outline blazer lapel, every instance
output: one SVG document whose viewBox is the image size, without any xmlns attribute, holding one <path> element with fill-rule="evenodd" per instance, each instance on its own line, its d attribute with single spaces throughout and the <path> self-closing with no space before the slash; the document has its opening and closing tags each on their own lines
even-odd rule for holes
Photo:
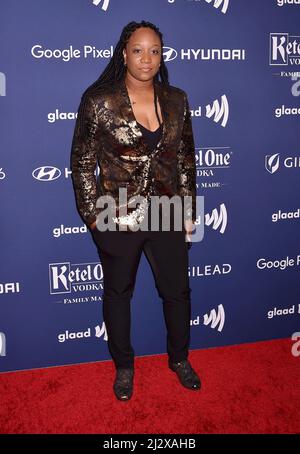
<svg viewBox="0 0 300 454">
<path fill-rule="evenodd" d="M 119 106 L 123 117 L 126 122 L 134 135 L 140 137 L 140 144 L 142 148 L 142 154 L 150 154 L 151 151 L 136 120 L 131 104 L 124 77 L 122 79 L 116 82 L 116 88 L 120 95 L 121 95 L 120 106 Z M 168 132 L 170 129 L 170 116 L 168 98 L 168 92 L 167 87 L 164 87 L 162 83 L 157 81 L 154 81 L 158 98 L 162 113 L 163 126 L 162 129 L 162 135 L 156 147 L 153 151 L 153 153 L 156 153 L 163 149 L 163 147 L 167 140 L 168 136 Z"/>
</svg>

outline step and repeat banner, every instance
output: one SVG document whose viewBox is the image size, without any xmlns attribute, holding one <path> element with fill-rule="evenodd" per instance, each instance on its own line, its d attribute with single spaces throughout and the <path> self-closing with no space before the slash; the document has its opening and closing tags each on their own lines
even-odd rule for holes
<svg viewBox="0 0 300 454">
<path fill-rule="evenodd" d="M 0 371 L 9 371 L 107 360 L 111 359 L 107 346 L 107 335 L 102 313 L 103 271 L 92 237 L 77 212 L 70 170 L 71 143 L 81 94 L 100 75 L 112 56 L 123 27 L 131 21 L 147 20 L 158 26 L 164 37 L 163 57 L 169 70 L 170 84 L 185 90 L 188 95 L 194 130 L 198 195 L 204 196 L 204 237 L 189 250 L 189 273 L 192 292 L 191 350 L 287 337 L 300 330 L 299 272 L 300 268 L 299 203 L 300 181 L 300 0 L 65 0 L 0 2 L 0 189 L 1 193 L 0 320 Z M 132 341 L 136 356 L 166 353 L 166 331 L 162 306 L 149 263 L 143 254 L 140 264 L 132 304 Z"/>
</svg>

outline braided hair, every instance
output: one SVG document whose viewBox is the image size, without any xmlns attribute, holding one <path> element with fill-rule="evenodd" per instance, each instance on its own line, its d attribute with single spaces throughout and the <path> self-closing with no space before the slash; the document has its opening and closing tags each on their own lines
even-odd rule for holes
<svg viewBox="0 0 300 454">
<path fill-rule="evenodd" d="M 83 93 L 81 97 L 81 102 L 78 110 L 79 124 L 82 131 L 84 127 L 84 114 L 87 100 L 89 95 L 100 93 L 104 88 L 112 86 L 116 82 L 120 80 L 125 76 L 126 70 L 123 57 L 123 50 L 125 47 L 133 32 L 139 28 L 144 27 L 150 28 L 159 36 L 162 49 L 164 44 L 162 34 L 157 26 L 150 22 L 142 20 L 140 23 L 133 21 L 127 24 L 123 29 L 119 40 L 115 47 L 113 55 L 109 62 L 97 80 L 88 87 Z M 162 57 L 158 73 L 154 76 L 154 80 L 158 81 L 160 77 L 162 83 L 169 86 L 169 81 L 168 70 Z M 157 95 L 155 92 L 155 103 L 156 115 L 157 113 L 157 109 L 156 105 L 157 101 Z"/>
</svg>

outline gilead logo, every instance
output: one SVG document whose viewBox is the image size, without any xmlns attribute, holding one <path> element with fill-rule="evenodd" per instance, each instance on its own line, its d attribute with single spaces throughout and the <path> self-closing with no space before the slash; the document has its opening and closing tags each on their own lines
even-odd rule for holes
<svg viewBox="0 0 300 454">
<path fill-rule="evenodd" d="M 6 356 L 6 338 L 4 333 L 0 332 L 0 356 Z"/>
</svg>

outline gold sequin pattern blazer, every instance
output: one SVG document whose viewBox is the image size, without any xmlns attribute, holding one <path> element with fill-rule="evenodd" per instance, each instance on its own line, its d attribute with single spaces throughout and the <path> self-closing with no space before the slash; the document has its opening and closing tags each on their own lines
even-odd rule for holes
<svg viewBox="0 0 300 454">
<path fill-rule="evenodd" d="M 150 195 L 183 196 L 192 196 L 189 212 L 194 222 L 196 218 L 196 172 L 195 151 L 191 117 L 187 95 L 185 91 L 174 86 L 166 85 L 154 80 L 155 87 L 162 113 L 163 126 L 161 137 L 154 151 L 150 150 L 136 121 L 125 82 L 123 78 L 110 87 L 102 90 L 100 94 L 90 94 L 86 100 L 83 115 L 83 128 L 79 128 L 79 115 L 76 120 L 73 137 L 71 153 L 71 163 L 72 177 L 78 209 L 83 220 L 88 226 L 94 222 L 101 209 L 95 206 L 99 195 L 109 195 L 113 197 L 118 208 L 119 187 L 127 187 L 127 198 L 138 195 L 145 197 Z M 99 169 L 98 177 L 94 174 L 98 163 Z"/>
</svg>

